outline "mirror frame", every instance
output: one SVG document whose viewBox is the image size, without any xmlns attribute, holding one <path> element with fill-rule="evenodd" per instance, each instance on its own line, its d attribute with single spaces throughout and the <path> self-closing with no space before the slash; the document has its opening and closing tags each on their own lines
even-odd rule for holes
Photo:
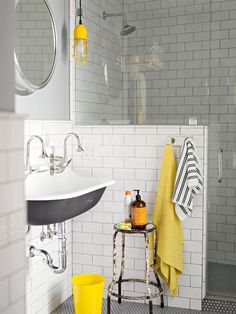
<svg viewBox="0 0 236 314">
<path fill-rule="evenodd" d="M 31 94 L 38 90 L 39 90 L 45 87 L 50 81 L 52 77 L 55 70 L 56 63 L 58 52 L 58 47 L 57 32 L 55 20 L 53 16 L 53 13 L 49 3 L 48 0 L 42 0 L 45 4 L 48 10 L 51 21 L 53 35 L 54 51 L 54 57 L 52 66 L 49 74 L 47 78 L 40 85 L 36 85 L 32 83 L 27 79 L 22 70 L 19 64 L 15 51 L 14 50 L 15 71 L 15 85 L 16 93 L 19 95 L 26 96 Z M 15 10 L 17 5 L 20 0 L 15 0 Z"/>
</svg>

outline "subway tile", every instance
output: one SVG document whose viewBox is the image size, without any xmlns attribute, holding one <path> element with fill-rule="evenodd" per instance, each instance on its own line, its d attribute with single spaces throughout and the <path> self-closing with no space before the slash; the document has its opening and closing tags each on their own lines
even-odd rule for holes
<svg viewBox="0 0 236 314">
<path fill-rule="evenodd" d="M 4 277 L 2 276 L 7 276 L 19 270 L 24 268 L 24 256 L 23 241 L 18 241 L 20 242 L 16 242 L 13 244 L 9 245 L 1 250 L 1 256 L 2 266 L 0 272 L 0 278 Z M 18 257 L 16 260 L 15 256 L 15 252 L 18 252 Z"/>
<path fill-rule="evenodd" d="M 1 298 L 0 309 L 6 308 L 10 302 L 9 297 L 9 283 L 8 278 L 7 278 L 0 280 L 0 290 Z M 20 287 L 22 287 L 21 284 Z"/>
<path fill-rule="evenodd" d="M 184 251 L 191 252 L 198 252 L 198 253 L 202 251 L 202 242 L 198 241 L 186 241 L 185 239 L 184 246 Z"/>
<path fill-rule="evenodd" d="M 202 301 L 200 300 L 194 299 L 190 299 L 190 305 L 191 309 L 196 310 L 201 310 L 202 308 Z"/>
<path fill-rule="evenodd" d="M 11 275 L 10 280 L 10 302 L 13 303 L 18 300 L 20 299 L 24 299 L 25 293 L 24 289 L 22 289 L 23 284 L 25 280 L 25 271 L 24 269 L 18 272 Z"/>
<path fill-rule="evenodd" d="M 125 168 L 140 168 L 144 169 L 146 164 L 146 162 L 145 158 L 125 158 L 124 162 L 125 166 Z"/>
<path fill-rule="evenodd" d="M 188 297 L 194 299 L 200 299 L 201 297 L 201 290 L 200 288 L 186 287 L 181 287 L 180 285 L 179 290 L 179 296 L 182 297 L 186 297 L 184 298 Z"/>
<path fill-rule="evenodd" d="M 146 145 L 146 136 L 144 135 L 126 135 L 125 138 L 125 145 L 139 146 Z"/>
<path fill-rule="evenodd" d="M 168 306 L 173 307 L 187 308 L 188 309 L 190 305 L 190 302 L 188 298 L 181 297 L 177 296 L 179 297 L 168 297 Z"/>
<path fill-rule="evenodd" d="M 201 277 L 193 276 L 191 276 L 191 286 L 194 287 L 199 287 L 200 288 L 202 284 L 201 279 Z"/>
<path fill-rule="evenodd" d="M 0 153 L 0 174 L 1 172 L 0 182 L 6 182 L 7 180 L 7 165 L 8 167 L 7 154 L 5 152 L 1 152 L 3 153 Z M 19 166 L 18 168 L 20 168 Z"/>
</svg>

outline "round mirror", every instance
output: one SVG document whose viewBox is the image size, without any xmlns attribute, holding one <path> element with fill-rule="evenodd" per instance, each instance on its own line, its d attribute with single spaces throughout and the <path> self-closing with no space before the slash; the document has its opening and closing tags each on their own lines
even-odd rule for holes
<svg viewBox="0 0 236 314">
<path fill-rule="evenodd" d="M 50 6 L 47 0 L 16 0 L 16 40 L 15 57 L 16 79 L 16 92 L 21 95 L 28 95 L 39 89 L 40 89 L 47 85 L 51 78 L 54 71 L 56 58 L 57 44 L 55 23 Z"/>
</svg>

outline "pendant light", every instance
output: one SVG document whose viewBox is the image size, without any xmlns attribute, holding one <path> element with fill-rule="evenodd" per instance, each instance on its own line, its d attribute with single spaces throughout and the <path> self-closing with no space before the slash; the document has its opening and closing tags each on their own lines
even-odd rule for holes
<svg viewBox="0 0 236 314">
<path fill-rule="evenodd" d="M 80 18 L 79 20 L 79 24 L 75 27 L 74 32 L 74 38 L 73 53 L 73 57 L 76 64 L 85 64 L 87 60 L 87 43 L 88 39 L 87 30 L 85 26 L 83 25 L 82 20 L 82 8 L 81 1 L 83 0 L 80 0 L 80 7 L 78 11 L 77 12 L 79 11 L 79 14 L 78 14 Z"/>
</svg>

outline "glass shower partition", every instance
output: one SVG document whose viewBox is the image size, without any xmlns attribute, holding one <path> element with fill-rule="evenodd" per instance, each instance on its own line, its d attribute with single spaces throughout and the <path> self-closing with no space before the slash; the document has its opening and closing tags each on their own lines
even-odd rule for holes
<svg viewBox="0 0 236 314">
<path fill-rule="evenodd" d="M 207 290 L 209 295 L 217 295 L 229 297 L 236 297 L 236 233 L 236 147 L 235 143 L 236 137 L 236 124 L 229 122 L 225 123 L 212 123 L 209 128 L 209 150 L 208 185 L 208 253 L 208 285 Z M 232 117 L 236 118 L 234 114 Z"/>
</svg>

